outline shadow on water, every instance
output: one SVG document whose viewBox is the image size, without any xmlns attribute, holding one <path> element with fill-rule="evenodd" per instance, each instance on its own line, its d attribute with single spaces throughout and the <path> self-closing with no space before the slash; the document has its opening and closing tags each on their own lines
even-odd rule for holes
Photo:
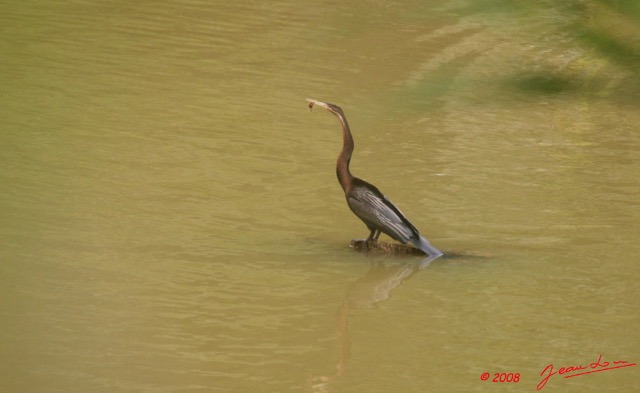
<svg viewBox="0 0 640 393">
<path fill-rule="evenodd" d="M 521 91 L 532 93 L 551 94 L 566 92 L 573 90 L 578 87 L 573 79 L 560 75 L 555 75 L 551 73 L 539 73 L 539 74 L 519 76 L 510 82 L 514 87 Z"/>
<path fill-rule="evenodd" d="M 464 2 L 459 6 L 453 6 L 457 15 L 462 16 L 458 29 L 420 39 L 427 56 L 415 74 L 409 77 L 399 91 L 403 108 L 418 112 L 433 111 L 450 103 L 453 96 L 473 95 L 477 86 L 498 85 L 504 91 L 497 95 L 513 98 L 513 93 L 534 96 L 572 95 L 586 97 L 607 98 L 618 102 L 635 104 L 640 98 L 640 75 L 636 71 L 640 65 L 640 3 L 620 0 L 574 0 L 566 2 L 548 1 L 529 3 L 513 0 L 485 0 L 474 2 Z M 487 58 L 503 59 L 494 64 Z M 504 54 L 513 53 L 511 60 L 504 60 L 510 57 Z M 489 67 L 496 67 L 493 73 Z M 495 75 L 498 80 L 490 80 Z M 493 96 L 486 99 L 497 99 Z"/>
<path fill-rule="evenodd" d="M 593 49 L 606 60 L 616 66 L 627 71 L 624 81 L 617 86 L 617 93 L 636 100 L 640 99 L 640 75 L 636 72 L 640 66 L 640 15 L 640 4 L 636 1 L 614 0 L 596 0 L 587 4 L 574 28 L 578 35 L 579 40 L 588 47 Z"/>
<path fill-rule="evenodd" d="M 518 91 L 534 94 L 578 93 L 625 100 L 637 101 L 640 97 L 640 75 L 636 72 L 640 65 L 640 23 L 640 3 L 620 0 L 593 0 L 589 1 L 575 1 L 553 6 L 560 7 L 560 13 L 565 14 L 567 23 L 560 23 L 558 40 L 562 41 L 562 36 L 572 37 L 566 53 L 582 53 L 566 63 L 565 56 L 559 56 L 560 61 L 557 65 L 550 59 L 541 57 L 532 66 L 536 71 L 529 67 L 521 74 L 505 81 Z"/>
</svg>

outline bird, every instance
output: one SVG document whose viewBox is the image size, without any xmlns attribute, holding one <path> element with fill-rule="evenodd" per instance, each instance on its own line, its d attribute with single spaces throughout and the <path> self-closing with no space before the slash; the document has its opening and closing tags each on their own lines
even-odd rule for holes
<svg viewBox="0 0 640 393">
<path fill-rule="evenodd" d="M 344 112 L 338 105 L 307 98 L 310 111 L 315 106 L 323 108 L 336 116 L 341 124 L 343 137 L 343 146 L 337 160 L 336 171 L 338 180 L 344 192 L 347 203 L 351 211 L 366 225 L 370 232 L 366 241 L 376 241 L 382 232 L 403 244 L 411 243 L 431 258 L 436 258 L 444 255 L 441 251 L 430 244 L 428 240 L 423 237 L 416 228 L 396 206 L 375 186 L 351 174 L 349 166 L 354 149 L 354 141 Z"/>
</svg>

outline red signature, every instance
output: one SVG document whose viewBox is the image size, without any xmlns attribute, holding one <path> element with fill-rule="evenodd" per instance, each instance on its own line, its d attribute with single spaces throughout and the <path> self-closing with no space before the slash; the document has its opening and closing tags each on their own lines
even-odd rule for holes
<svg viewBox="0 0 640 393">
<path fill-rule="evenodd" d="M 598 360 L 587 365 L 574 365 L 566 367 L 562 367 L 555 371 L 552 363 L 544 368 L 540 375 L 541 376 L 545 375 L 537 386 L 537 390 L 541 390 L 547 383 L 550 377 L 557 374 L 560 375 L 569 374 L 564 376 L 564 378 L 569 378 L 593 373 L 617 369 L 631 366 L 635 366 L 638 364 L 620 360 L 614 361 L 611 363 L 606 361 L 602 363 L 602 355 L 599 355 Z M 589 370 L 587 371 L 581 371 L 583 370 Z"/>
</svg>

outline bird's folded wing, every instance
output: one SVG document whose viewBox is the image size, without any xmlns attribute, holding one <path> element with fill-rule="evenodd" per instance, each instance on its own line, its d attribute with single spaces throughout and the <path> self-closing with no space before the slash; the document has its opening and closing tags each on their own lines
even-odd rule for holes
<svg viewBox="0 0 640 393">
<path fill-rule="evenodd" d="M 348 204 L 357 216 L 363 220 L 367 225 L 371 225 L 381 230 L 395 239 L 405 243 L 411 239 L 415 230 L 399 210 L 386 197 L 378 195 L 366 189 L 360 189 L 350 195 L 348 199 Z"/>
</svg>

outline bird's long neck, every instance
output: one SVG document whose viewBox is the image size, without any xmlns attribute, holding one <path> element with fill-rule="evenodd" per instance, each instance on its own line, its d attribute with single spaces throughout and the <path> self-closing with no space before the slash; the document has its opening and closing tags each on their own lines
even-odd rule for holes
<svg viewBox="0 0 640 393">
<path fill-rule="evenodd" d="M 342 126 L 343 134 L 343 147 L 341 152 L 338 157 L 336 171 L 339 182 L 345 192 L 350 188 L 353 178 L 352 174 L 350 173 L 349 166 L 350 161 L 354 148 L 354 143 L 346 117 L 342 114 L 336 114 Z"/>
</svg>

